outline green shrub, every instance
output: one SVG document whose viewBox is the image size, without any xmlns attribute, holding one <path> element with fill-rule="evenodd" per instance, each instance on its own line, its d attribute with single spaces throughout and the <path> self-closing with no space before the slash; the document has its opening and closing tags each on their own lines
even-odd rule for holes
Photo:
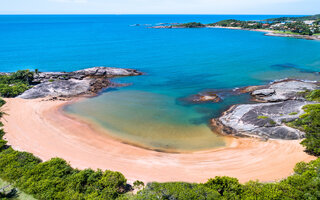
<svg viewBox="0 0 320 200">
<path fill-rule="evenodd" d="M 272 125 L 276 125 L 276 122 L 273 120 L 269 120 L 269 124 Z"/>
<path fill-rule="evenodd" d="M 0 95 L 3 97 L 13 97 L 17 96 L 27 90 L 30 89 L 30 85 L 32 82 L 34 73 L 28 70 L 19 70 L 18 72 L 12 73 L 8 75 L 0 75 Z"/>
<path fill-rule="evenodd" d="M 302 115 L 296 120 L 287 124 L 291 125 L 293 127 L 298 128 L 306 132 L 306 138 L 300 143 L 307 148 L 305 150 L 311 154 L 318 156 L 320 155 L 320 104 L 310 104 L 303 107 L 303 108 L 306 113 Z"/>
<path fill-rule="evenodd" d="M 133 199 L 154 200 L 159 199 L 163 200 L 170 199 L 185 200 L 183 199 L 194 200 L 217 199 L 221 199 L 221 198 L 220 194 L 216 191 L 204 186 L 204 185 L 200 184 L 186 183 L 181 182 L 159 183 L 154 182 L 152 183 L 148 183 L 145 189 L 142 190 L 138 192 L 138 194 Z"/>
<path fill-rule="evenodd" d="M 133 183 L 133 187 L 139 189 L 144 187 L 144 183 L 141 181 L 137 180 Z"/>
<path fill-rule="evenodd" d="M 6 103 L 5 100 L 4 101 L 1 97 L 0 100 L 0 107 L 1 107 Z"/>
<path fill-rule="evenodd" d="M 15 84 L 11 84 L 13 85 L 5 84 L 0 84 L 0 95 L 4 97 L 15 97 L 19 95 L 30 88 L 29 86 L 23 83 L 19 83 Z"/>
<path fill-rule="evenodd" d="M 320 99 L 320 90 L 318 89 L 319 90 L 314 90 L 308 93 L 307 92 L 306 98 L 307 100 L 312 101 L 318 101 L 319 103 Z"/>
<path fill-rule="evenodd" d="M 205 186 L 220 193 L 220 195 L 221 195 L 230 199 L 234 199 L 240 194 L 241 194 L 243 189 L 241 184 L 239 183 L 238 179 L 224 176 L 225 177 L 215 177 L 214 179 L 210 179 L 203 185 Z"/>
</svg>

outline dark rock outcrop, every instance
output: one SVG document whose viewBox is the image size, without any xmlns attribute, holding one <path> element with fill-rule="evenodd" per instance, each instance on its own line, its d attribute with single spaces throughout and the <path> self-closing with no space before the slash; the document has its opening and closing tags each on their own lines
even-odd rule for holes
<svg viewBox="0 0 320 200">
<path fill-rule="evenodd" d="M 268 85 L 264 88 L 258 89 L 251 92 L 251 94 L 254 98 L 254 99 L 258 101 L 269 102 L 276 102 L 290 100 L 299 100 L 297 99 L 303 100 L 303 96 L 298 94 L 302 92 L 314 90 L 318 88 L 318 85 L 314 83 L 301 81 L 297 80 L 289 80 L 287 81 L 276 82 Z"/>
<path fill-rule="evenodd" d="M 271 103 L 247 104 L 233 106 L 220 117 L 220 118 L 212 120 L 212 124 L 216 129 L 219 132 L 225 135 L 242 136 L 256 137 L 266 139 L 270 138 L 277 139 L 299 139 L 303 138 L 305 134 L 298 130 L 292 128 L 285 125 L 285 122 L 291 121 L 296 119 L 300 115 L 304 113 L 302 109 L 303 106 L 312 103 L 305 101 L 290 100 L 285 102 Z"/>
<path fill-rule="evenodd" d="M 243 92 L 249 92 L 253 96 L 254 100 L 259 101 L 264 103 L 233 105 L 230 109 L 223 113 L 221 117 L 212 120 L 212 127 L 215 131 L 224 135 L 229 135 L 243 137 L 256 137 L 266 139 L 272 138 L 273 139 L 287 139 L 291 140 L 304 138 L 305 133 L 296 129 L 286 126 L 286 122 L 288 122 L 296 119 L 304 112 L 302 108 L 304 105 L 316 103 L 305 100 L 301 92 L 309 91 L 317 89 L 318 87 L 317 83 L 306 82 L 297 80 L 286 80 L 282 81 L 276 82 L 263 86 L 253 86 L 240 89 Z"/>
<path fill-rule="evenodd" d="M 34 79 L 33 81 L 35 85 L 30 89 L 26 91 L 17 97 L 27 99 L 40 98 L 49 96 L 52 97 L 72 97 L 87 94 L 96 94 L 101 90 L 111 85 L 109 78 L 125 76 L 132 76 L 141 75 L 142 73 L 132 69 L 127 69 L 104 67 L 94 67 L 86 69 L 72 72 L 42 72 L 34 75 Z"/>
</svg>

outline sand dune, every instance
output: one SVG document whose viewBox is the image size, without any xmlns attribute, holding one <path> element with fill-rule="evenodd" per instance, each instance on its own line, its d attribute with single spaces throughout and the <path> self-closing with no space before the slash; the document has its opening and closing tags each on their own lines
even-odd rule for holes
<svg viewBox="0 0 320 200">
<path fill-rule="evenodd" d="M 88 168 L 99 169 L 108 169 L 121 172 L 131 181 L 135 180 L 150 181 L 174 181 L 205 182 L 208 178 L 218 176 L 230 176 L 238 178 L 242 183 L 249 180 L 272 181 L 284 178 L 292 174 L 294 165 L 300 161 L 309 161 L 315 158 L 303 152 L 303 148 L 298 141 L 287 141 L 275 140 L 264 142 L 252 139 L 230 139 L 230 145 L 224 148 L 200 152 L 177 154 L 166 153 L 153 151 L 125 144 L 110 137 L 102 130 L 82 121 L 68 116 L 61 111 L 62 106 L 71 102 L 65 101 L 45 101 L 41 99 L 27 100 L 17 98 L 13 99 L 6 99 L 7 103 L 3 109 L 8 115 L 4 116 L 3 122 L 6 133 L 5 138 L 14 149 L 30 152 L 44 160 L 48 160 L 53 157 L 60 157 L 65 159 L 74 167 L 81 169 Z"/>
</svg>

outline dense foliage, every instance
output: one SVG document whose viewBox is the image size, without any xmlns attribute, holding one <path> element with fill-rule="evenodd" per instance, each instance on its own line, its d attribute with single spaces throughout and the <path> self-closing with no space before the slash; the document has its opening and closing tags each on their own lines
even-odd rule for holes
<svg viewBox="0 0 320 200">
<path fill-rule="evenodd" d="M 223 20 L 215 23 L 207 24 L 207 26 L 211 26 L 232 27 L 236 27 L 244 29 L 262 29 L 273 30 L 279 33 L 291 34 L 300 35 L 312 35 L 320 33 L 320 15 L 312 15 L 314 16 L 296 17 L 285 17 L 281 18 L 269 19 L 262 21 L 242 21 L 233 19 Z"/>
<path fill-rule="evenodd" d="M 205 27 L 205 25 L 199 22 L 190 22 L 188 23 L 184 23 L 177 26 L 180 26 L 186 28 L 198 28 Z"/>
<path fill-rule="evenodd" d="M 4 74 L 0 75 L 0 95 L 3 97 L 13 97 L 17 96 L 25 91 L 29 89 L 33 79 L 33 73 L 35 73 L 28 70 L 21 70 L 14 73 L 8 74 Z"/>
<path fill-rule="evenodd" d="M 201 199 L 250 199 L 255 200 L 274 199 L 272 200 L 281 199 L 313 199 L 315 200 L 320 198 L 320 159 L 318 159 L 309 163 L 298 163 L 295 168 L 295 174 L 282 181 L 275 183 L 260 183 L 255 181 L 251 181 L 245 184 L 240 184 L 237 179 L 228 177 L 217 177 L 214 179 L 209 179 L 209 181 L 203 184 L 199 184 L 183 183 L 179 182 L 175 183 L 149 183 L 144 190 L 140 191 L 135 198 L 138 199 L 185 199 L 192 199 L 196 200 Z"/>
<path fill-rule="evenodd" d="M 306 132 L 306 137 L 301 143 L 302 145 L 306 147 L 306 151 L 311 154 L 318 156 L 320 156 L 320 104 L 311 104 L 303 107 L 305 114 L 301 115 L 299 118 L 294 121 L 288 123 L 288 125 Z M 312 101 L 320 102 L 320 90 L 315 90 L 308 92 L 304 93 L 305 96 L 307 100 Z"/>
<path fill-rule="evenodd" d="M 279 22 L 290 21 L 298 21 L 313 20 L 319 20 L 320 18 L 320 14 L 316 14 L 318 15 L 305 16 L 299 17 L 288 17 L 272 18 L 267 20 L 270 21 L 275 21 Z"/>
<path fill-rule="evenodd" d="M 223 20 L 215 23 L 207 24 L 210 26 L 214 26 L 231 27 L 237 27 L 246 28 L 255 29 L 259 29 L 263 27 L 263 23 L 254 21 L 243 21 L 232 19 L 228 19 L 230 20 Z"/>
</svg>

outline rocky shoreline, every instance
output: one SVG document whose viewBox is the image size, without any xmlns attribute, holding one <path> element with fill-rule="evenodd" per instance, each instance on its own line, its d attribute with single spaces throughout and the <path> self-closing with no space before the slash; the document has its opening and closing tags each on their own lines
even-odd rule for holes
<svg viewBox="0 0 320 200">
<path fill-rule="evenodd" d="M 309 82 L 298 80 L 292 80 L 288 79 L 271 83 L 267 85 L 246 87 L 233 90 L 233 95 L 237 95 L 243 93 L 250 93 L 252 100 L 259 103 L 234 105 L 219 117 L 211 120 L 211 127 L 217 133 L 228 136 L 245 137 L 252 137 L 264 139 L 278 139 L 293 140 L 305 138 L 305 133 L 301 131 L 287 126 L 286 123 L 294 120 L 304 113 L 303 106 L 316 103 L 306 100 L 303 94 L 306 91 L 311 91 L 320 88 L 318 83 Z M 31 88 L 17 97 L 24 99 L 32 99 L 48 97 L 55 100 L 59 97 L 66 97 L 66 98 L 86 95 L 91 96 L 96 94 L 105 88 L 112 86 L 117 86 L 110 81 L 110 78 L 143 75 L 138 70 L 104 67 L 95 67 L 72 72 L 39 72 L 34 74 Z M 218 92 L 204 92 L 186 98 L 182 100 L 197 103 L 207 102 L 216 103 L 222 100 Z"/>
<path fill-rule="evenodd" d="M 221 117 L 217 118 L 211 120 L 211 125 L 213 130 L 218 133 L 224 135 L 240 137 L 253 137 L 267 140 L 268 139 L 278 139 L 293 140 L 305 138 L 305 133 L 299 130 L 287 126 L 286 123 L 294 120 L 304 113 L 302 107 L 308 104 L 315 104 L 316 102 L 307 101 L 302 94 L 306 91 L 311 91 L 319 88 L 319 84 L 317 83 L 306 82 L 297 80 L 285 80 L 283 81 L 275 82 L 268 85 L 260 86 L 252 86 L 240 89 L 241 91 L 250 93 L 254 101 L 262 102 L 264 103 L 246 104 L 234 105 L 229 109 L 223 113 Z"/>
<path fill-rule="evenodd" d="M 110 78 L 120 77 L 127 76 L 133 76 L 142 75 L 142 73 L 136 70 L 132 69 L 127 69 L 107 67 L 95 67 L 72 72 L 43 72 L 35 73 L 33 78 L 33 87 L 17 97 L 25 99 L 31 99 L 47 97 L 73 97 L 83 95 L 94 95 L 98 93 L 103 89 L 114 85 L 110 80 Z"/>
</svg>

